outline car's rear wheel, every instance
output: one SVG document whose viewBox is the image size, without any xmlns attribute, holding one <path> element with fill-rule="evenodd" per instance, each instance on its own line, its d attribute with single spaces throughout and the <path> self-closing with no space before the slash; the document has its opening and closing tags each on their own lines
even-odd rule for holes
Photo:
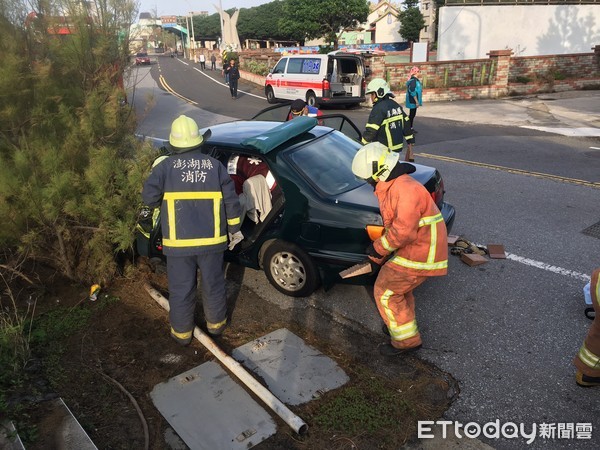
<svg viewBox="0 0 600 450">
<path fill-rule="evenodd" d="M 276 241 L 267 248 L 264 255 L 263 262 L 264 270 L 269 281 L 277 290 L 289 296 L 296 297 L 305 297 L 313 293 L 318 287 L 320 283 L 320 279 L 318 271 L 312 259 L 304 251 L 294 244 L 282 241 Z"/>
<path fill-rule="evenodd" d="M 269 86 L 268 86 L 265 91 L 266 96 L 268 103 L 272 104 L 276 103 L 276 97 L 275 97 L 273 89 Z"/>
<path fill-rule="evenodd" d="M 313 91 L 308 91 L 306 95 L 306 103 L 311 106 L 316 107 L 318 106 L 316 96 Z"/>
</svg>

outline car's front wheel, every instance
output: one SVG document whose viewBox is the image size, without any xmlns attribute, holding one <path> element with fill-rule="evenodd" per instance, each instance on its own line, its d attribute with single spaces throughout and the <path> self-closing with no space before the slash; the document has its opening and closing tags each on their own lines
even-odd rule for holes
<svg viewBox="0 0 600 450">
<path fill-rule="evenodd" d="M 305 297 L 313 293 L 318 287 L 320 283 L 320 279 L 318 271 L 312 259 L 304 251 L 294 244 L 282 241 L 276 241 L 269 246 L 265 252 L 263 260 L 263 266 L 267 277 L 272 285 L 281 292 L 289 296 L 296 297 Z"/>
<path fill-rule="evenodd" d="M 268 86 L 265 91 L 265 93 L 268 103 L 272 104 L 276 103 L 276 97 L 275 97 L 273 89 L 269 86 Z"/>
</svg>

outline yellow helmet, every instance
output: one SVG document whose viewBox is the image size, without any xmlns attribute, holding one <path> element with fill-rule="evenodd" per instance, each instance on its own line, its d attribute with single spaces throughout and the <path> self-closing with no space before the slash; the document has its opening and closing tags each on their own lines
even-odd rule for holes
<svg viewBox="0 0 600 450">
<path fill-rule="evenodd" d="M 389 85 L 384 79 L 380 78 L 376 78 L 370 81 L 366 89 L 366 94 L 375 93 L 378 99 L 385 97 L 388 93 L 391 97 L 395 97 L 391 90 Z"/>
<path fill-rule="evenodd" d="M 197 123 L 192 118 L 182 115 L 173 121 L 169 138 L 169 142 L 175 152 L 179 151 L 192 149 L 198 147 L 203 143 L 204 139 L 199 130 Z"/>
<path fill-rule="evenodd" d="M 394 152 L 388 149 L 388 147 L 378 142 L 372 142 L 362 147 L 355 155 L 352 162 L 352 172 L 358 177 L 364 179 L 371 179 L 375 181 L 386 181 L 390 174 L 391 170 L 395 167 L 399 160 L 399 152 Z"/>
</svg>

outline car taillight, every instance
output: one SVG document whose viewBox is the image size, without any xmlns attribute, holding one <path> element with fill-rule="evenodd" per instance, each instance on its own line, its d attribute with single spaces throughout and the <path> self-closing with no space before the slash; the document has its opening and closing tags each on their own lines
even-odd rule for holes
<svg viewBox="0 0 600 450">
<path fill-rule="evenodd" d="M 330 82 L 326 79 L 325 78 L 322 82 L 322 97 L 327 98 L 329 98 L 330 94 Z"/>
<path fill-rule="evenodd" d="M 366 89 L 366 80 L 363 76 L 361 86 L 361 93 L 363 93 L 363 96 Z"/>
<path fill-rule="evenodd" d="M 444 195 L 444 184 L 443 179 L 440 178 L 434 190 L 431 194 L 433 200 L 436 205 L 441 209 L 442 204 Z"/>
</svg>

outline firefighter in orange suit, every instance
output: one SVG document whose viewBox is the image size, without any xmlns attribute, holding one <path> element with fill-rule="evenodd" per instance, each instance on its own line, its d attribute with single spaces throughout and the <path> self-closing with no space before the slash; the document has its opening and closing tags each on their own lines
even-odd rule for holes
<svg viewBox="0 0 600 450">
<path fill-rule="evenodd" d="M 593 272 L 590 286 L 590 290 L 595 316 L 594 320 L 582 345 L 574 360 L 574 364 L 577 368 L 576 379 L 576 383 L 582 387 L 587 387 L 600 386 L 600 320 L 597 315 L 600 311 L 600 267 Z"/>
<path fill-rule="evenodd" d="M 374 289 L 375 301 L 385 324 L 384 332 L 390 336 L 392 342 L 379 345 L 380 353 L 387 356 L 399 355 L 420 348 L 422 343 L 415 317 L 415 301 L 413 290 L 425 281 L 428 277 L 446 275 L 448 262 L 447 232 L 444 220 L 428 191 L 418 182 L 408 175 L 416 170 L 412 164 L 399 162 L 399 154 L 390 150 L 378 141 L 366 145 L 359 150 L 353 160 L 352 170 L 355 175 L 366 180 L 373 186 L 378 199 L 385 229 L 383 235 L 372 243 L 367 250 L 371 264 L 383 265 L 378 275 Z"/>
</svg>

